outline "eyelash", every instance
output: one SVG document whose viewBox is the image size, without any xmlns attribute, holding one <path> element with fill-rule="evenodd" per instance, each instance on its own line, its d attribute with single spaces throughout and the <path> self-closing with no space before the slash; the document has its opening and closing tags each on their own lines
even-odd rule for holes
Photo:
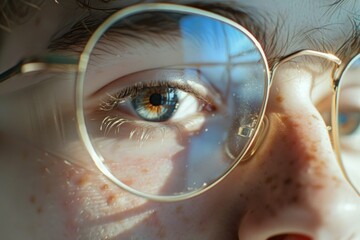
<svg viewBox="0 0 360 240">
<path fill-rule="evenodd" d="M 131 129 L 132 129 L 129 135 L 128 139 L 134 139 L 134 137 L 138 137 L 137 138 L 140 142 L 140 143 L 147 140 L 151 137 L 151 135 L 157 132 L 161 132 L 162 136 L 162 139 L 164 139 L 166 131 L 165 127 L 162 128 L 156 127 L 151 124 L 147 124 L 142 121 L 140 122 L 136 122 L 119 117 L 118 116 L 114 117 L 106 116 L 103 120 L 100 127 L 100 131 L 104 131 L 104 135 L 108 135 L 114 128 L 113 132 L 116 134 L 120 134 L 120 129 L 123 124 L 130 124 L 132 125 Z"/>
<path fill-rule="evenodd" d="M 206 102 L 204 103 L 211 105 L 215 104 L 208 98 L 204 96 L 200 93 L 187 84 L 183 82 L 171 81 L 172 82 L 166 81 L 150 81 L 152 82 L 141 83 L 143 82 L 138 83 L 133 86 L 127 87 L 118 92 L 114 94 L 107 93 L 109 94 L 106 100 L 103 100 L 100 106 L 100 110 L 105 111 L 109 111 L 113 110 L 118 104 L 126 100 L 127 98 L 136 96 L 139 92 L 141 90 L 148 87 L 160 87 L 175 88 L 194 95 L 200 100 Z"/>
<path fill-rule="evenodd" d="M 151 137 L 151 135 L 160 132 L 162 135 L 162 139 L 164 139 L 165 135 L 168 130 L 175 130 L 178 132 L 182 132 L 184 127 L 190 124 L 194 124 L 194 118 L 183 120 L 179 122 L 163 123 L 149 122 L 138 120 L 127 119 L 121 116 L 110 116 L 109 114 L 103 118 L 100 127 L 100 131 L 104 132 L 104 135 L 109 135 L 112 131 L 115 135 L 120 133 L 120 128 L 125 124 L 131 124 L 130 131 L 128 138 L 133 140 L 135 136 L 141 142 L 145 141 Z M 114 111 L 119 104 L 130 100 L 138 94 L 142 89 L 150 87 L 161 87 L 174 88 L 181 90 L 194 96 L 200 101 L 203 102 L 204 108 L 209 111 L 213 111 L 216 109 L 214 103 L 208 97 L 204 96 L 186 83 L 178 81 L 152 81 L 144 83 L 140 82 L 132 86 L 126 87 L 115 93 L 108 93 L 106 99 L 102 100 L 99 108 L 100 112 L 108 112 Z"/>
</svg>

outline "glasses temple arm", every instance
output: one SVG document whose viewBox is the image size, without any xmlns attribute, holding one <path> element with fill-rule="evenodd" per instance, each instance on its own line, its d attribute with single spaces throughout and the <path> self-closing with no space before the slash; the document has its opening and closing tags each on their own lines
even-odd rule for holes
<svg viewBox="0 0 360 240">
<path fill-rule="evenodd" d="M 48 70 L 55 72 L 72 72 L 77 71 L 78 57 L 70 56 L 49 55 L 47 56 L 37 57 L 33 57 L 27 58 L 21 61 L 17 64 L 4 72 L 0 74 L 0 83 L 4 82 L 9 79 L 19 74 L 23 74 L 37 71 Z"/>
</svg>

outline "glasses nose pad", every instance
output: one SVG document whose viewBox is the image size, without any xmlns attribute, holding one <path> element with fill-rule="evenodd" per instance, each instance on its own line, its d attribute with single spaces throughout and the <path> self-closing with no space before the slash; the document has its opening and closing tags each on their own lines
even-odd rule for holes
<svg viewBox="0 0 360 240">
<path fill-rule="evenodd" d="M 262 144 L 268 132 L 269 128 L 269 120 L 266 115 L 264 115 L 263 120 L 260 124 L 259 129 L 257 133 L 254 137 L 254 139 L 250 147 L 246 153 L 240 160 L 240 161 L 244 161 L 248 160 L 253 157 L 256 152 Z M 227 144 L 226 145 L 225 149 L 227 156 L 234 160 L 238 157 L 231 153 L 231 152 Z M 238 134 L 243 134 L 243 130 L 242 132 L 240 129 Z"/>
<path fill-rule="evenodd" d="M 269 128 L 269 120 L 266 115 L 264 115 L 263 120 L 260 125 L 258 133 L 256 135 L 251 147 L 250 148 L 244 156 L 242 160 L 242 161 L 247 160 L 253 157 L 253 156 L 262 144 L 268 132 Z"/>
</svg>

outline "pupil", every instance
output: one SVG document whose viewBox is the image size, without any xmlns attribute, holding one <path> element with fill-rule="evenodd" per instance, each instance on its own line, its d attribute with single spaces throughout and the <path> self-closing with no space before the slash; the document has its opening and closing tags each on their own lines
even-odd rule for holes
<svg viewBox="0 0 360 240">
<path fill-rule="evenodd" d="M 161 94 L 155 93 L 151 95 L 149 99 L 150 103 L 154 106 L 158 106 L 162 105 L 162 98 Z"/>
</svg>

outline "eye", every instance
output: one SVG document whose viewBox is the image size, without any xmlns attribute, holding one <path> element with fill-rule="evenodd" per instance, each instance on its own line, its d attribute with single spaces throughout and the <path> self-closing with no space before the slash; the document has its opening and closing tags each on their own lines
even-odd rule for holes
<svg viewBox="0 0 360 240">
<path fill-rule="evenodd" d="M 338 109 L 339 113 L 338 118 L 338 126 L 340 141 L 343 150 L 349 152 L 355 152 L 359 153 L 359 149 L 358 144 L 360 137 L 360 122 L 359 97 L 360 89 L 358 85 L 347 85 L 343 84 L 339 91 L 339 96 Z M 342 80 L 347 80 L 350 82 L 358 78 L 347 78 Z"/>
<path fill-rule="evenodd" d="M 358 110 L 350 108 L 353 104 L 349 102 L 347 103 L 343 102 L 339 106 L 338 123 L 338 128 L 340 141 L 341 147 L 342 145 L 343 150 L 354 149 L 358 149 L 358 145 L 357 143 L 360 136 L 360 113 Z M 323 102 L 321 107 L 322 113 L 321 113 L 326 124 L 329 126 L 331 125 L 331 114 L 329 110 L 325 111 L 324 108 L 325 105 L 328 110 L 331 106 L 330 97 Z"/>
<path fill-rule="evenodd" d="M 341 136 L 350 136 L 360 131 L 360 114 L 356 112 L 342 112 L 340 113 L 339 114 L 339 120 L 338 118 L 339 124 L 339 131 Z"/>
<path fill-rule="evenodd" d="M 145 89 L 139 90 L 135 97 L 134 95 L 131 103 L 134 110 L 138 116 L 147 121 L 160 122 L 169 120 L 173 116 L 177 109 L 179 102 L 178 93 L 176 88 L 166 87 L 146 87 Z"/>
<path fill-rule="evenodd" d="M 177 122 L 184 121 L 200 114 L 205 114 L 210 112 L 214 112 L 216 108 L 212 102 L 208 98 L 189 86 L 170 81 L 164 82 L 158 81 L 141 87 L 134 85 L 122 90 L 114 96 L 109 99 L 110 101 L 105 105 L 114 106 L 110 110 L 115 111 L 122 115 L 127 114 L 132 121 L 140 120 L 138 118 L 143 121 L 151 123 L 172 121 Z"/>
<path fill-rule="evenodd" d="M 192 131 L 199 129 L 203 120 L 212 114 L 216 113 L 220 106 L 218 96 L 214 93 L 214 89 L 206 84 L 206 81 L 200 73 L 188 70 L 187 73 L 179 74 L 179 70 L 170 70 L 158 69 L 133 74 L 115 82 L 121 82 L 107 87 L 106 88 L 106 93 L 102 93 L 104 96 L 100 105 L 100 111 L 105 118 L 100 129 L 106 129 L 106 136 L 111 128 L 116 129 L 125 123 L 131 124 L 131 128 L 141 132 L 146 130 L 157 131 L 156 128 L 167 126 L 167 127 Z"/>
</svg>

